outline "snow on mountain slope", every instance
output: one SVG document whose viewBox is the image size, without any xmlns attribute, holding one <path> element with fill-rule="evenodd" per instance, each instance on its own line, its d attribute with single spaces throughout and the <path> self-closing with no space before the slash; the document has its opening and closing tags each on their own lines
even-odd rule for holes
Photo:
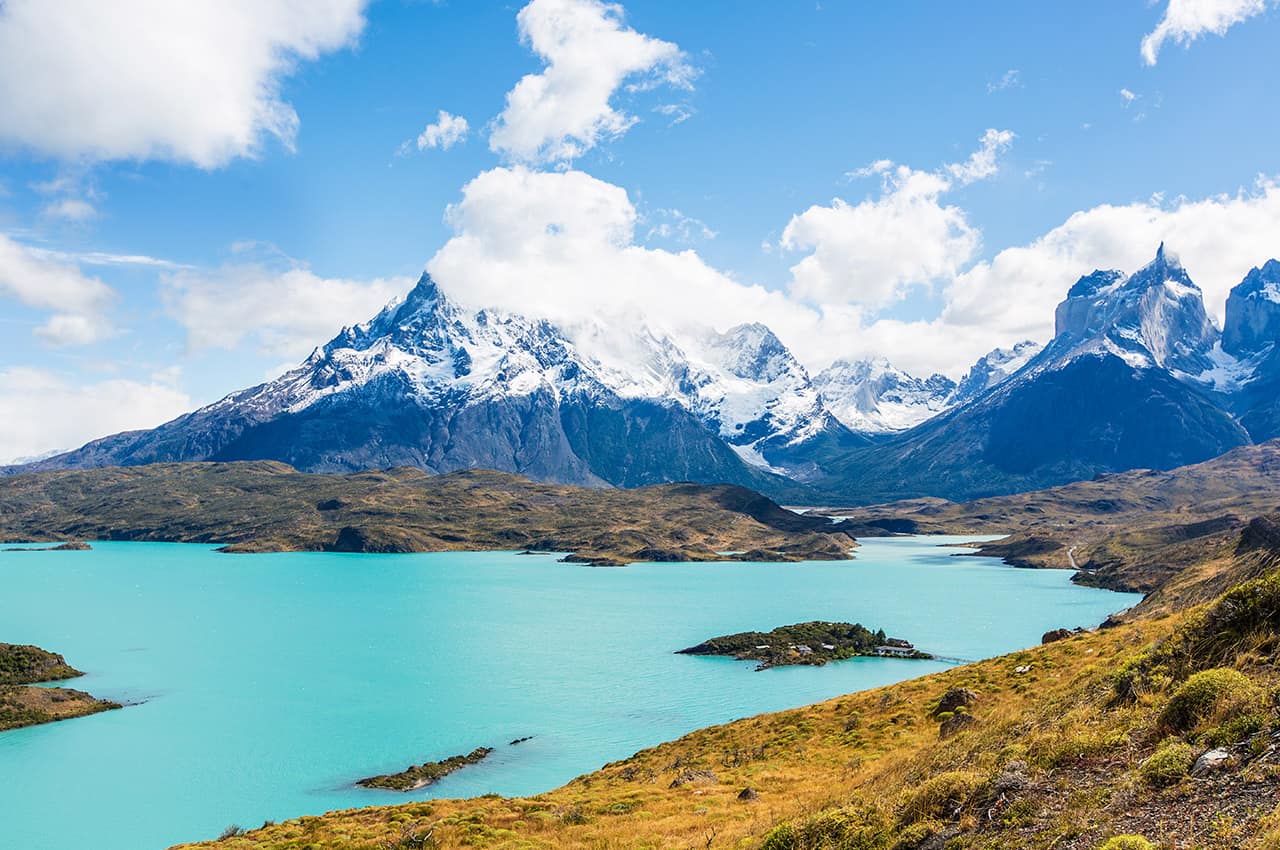
<svg viewBox="0 0 1280 850">
<path fill-rule="evenodd" d="M 997 348 L 980 358 L 959 383 L 949 402 L 953 405 L 963 404 L 977 397 L 1006 380 L 1021 369 L 1042 350 L 1043 345 L 1029 340 L 1017 343 L 1011 348 Z"/>
<path fill-rule="evenodd" d="M 1202 294 L 1175 257 L 1161 244 L 1153 261 L 1127 278 L 1119 271 L 1097 271 L 1078 280 L 1055 312 L 1055 338 L 1038 361 L 1060 364 L 1082 355 L 1114 354 L 1136 368 L 1159 367 L 1187 379 L 1216 367 L 1210 354 L 1222 336 L 1205 311 Z"/>
<path fill-rule="evenodd" d="M 822 402 L 833 416 L 853 431 L 864 433 L 891 433 L 908 429 L 947 409 L 956 386 L 949 378 L 936 374 L 926 379 L 917 378 L 893 366 L 884 357 L 855 361 L 839 360 L 815 377 L 814 383 Z"/>
</svg>

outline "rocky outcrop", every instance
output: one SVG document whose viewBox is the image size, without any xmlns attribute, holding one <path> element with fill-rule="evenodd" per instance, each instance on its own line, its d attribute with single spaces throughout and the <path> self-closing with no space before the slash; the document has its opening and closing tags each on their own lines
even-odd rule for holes
<svg viewBox="0 0 1280 850">
<path fill-rule="evenodd" d="M 1222 346 L 1226 352 L 1240 358 L 1247 358 L 1274 346 L 1280 339 L 1280 260 L 1272 259 L 1262 266 L 1253 268 L 1239 284 L 1231 290 L 1227 301 Z"/>
<path fill-rule="evenodd" d="M 428 762 L 408 768 L 398 773 L 373 776 L 357 781 L 356 785 L 367 788 L 401 791 L 405 792 L 419 789 L 432 785 L 452 773 L 465 767 L 482 761 L 494 751 L 489 747 L 479 747 L 468 754 L 454 756 L 435 762 Z"/>
</svg>

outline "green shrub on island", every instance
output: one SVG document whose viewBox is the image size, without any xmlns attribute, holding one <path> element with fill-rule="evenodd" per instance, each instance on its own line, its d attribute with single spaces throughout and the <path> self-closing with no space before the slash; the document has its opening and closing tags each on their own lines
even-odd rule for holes
<svg viewBox="0 0 1280 850">
<path fill-rule="evenodd" d="M 760 668 L 793 664 L 821 665 L 831 661 L 859 656 L 886 655 L 913 658 L 932 657 L 916 650 L 908 641 L 887 637 L 883 629 L 873 632 L 860 624 L 813 621 L 776 628 L 769 632 L 746 632 L 712 638 L 697 645 L 680 650 L 677 654 L 720 656 L 730 656 L 743 660 L 760 661 Z"/>
</svg>

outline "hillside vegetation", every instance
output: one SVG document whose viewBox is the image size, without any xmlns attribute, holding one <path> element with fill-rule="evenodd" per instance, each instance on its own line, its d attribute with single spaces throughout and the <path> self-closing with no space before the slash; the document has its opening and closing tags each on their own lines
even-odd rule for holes
<svg viewBox="0 0 1280 850">
<path fill-rule="evenodd" d="M 843 559 L 855 544 L 847 526 L 836 526 L 823 517 L 802 517 L 743 487 L 670 484 L 628 490 L 583 488 L 535 483 L 519 476 L 483 470 L 434 476 L 409 468 L 341 475 L 304 474 L 275 462 L 167 464 L 0 476 L 0 542 L 87 539 L 221 543 L 231 552 L 290 551 L 398 552 L 526 549 L 575 553 L 575 560 L 607 565 L 638 561 L 670 561 Z"/>
</svg>

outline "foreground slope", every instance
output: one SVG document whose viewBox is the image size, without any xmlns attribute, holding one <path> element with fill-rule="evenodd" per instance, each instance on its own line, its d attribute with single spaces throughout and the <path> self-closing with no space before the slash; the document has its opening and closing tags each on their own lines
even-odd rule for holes
<svg viewBox="0 0 1280 850">
<path fill-rule="evenodd" d="M 572 552 L 582 559 L 605 564 L 632 561 L 725 560 L 724 551 L 746 552 L 756 559 L 845 558 L 854 541 L 827 518 L 798 516 L 757 493 L 731 485 L 670 484 L 629 490 L 602 490 L 542 484 L 510 474 L 480 470 L 432 476 L 412 468 L 341 475 L 305 474 L 274 462 L 168 464 L 37 473 L 0 478 L 0 540 L 96 539 L 223 543 L 233 551 L 321 551 L 392 552 L 525 549 Z"/>
<path fill-rule="evenodd" d="M 761 848 L 765 850 L 1050 850 L 1096 850 L 1116 835 L 1140 836 L 1118 847 L 1266 850 L 1280 840 L 1276 790 L 1280 785 L 1280 711 L 1274 698 L 1280 679 L 1273 660 L 1280 647 L 1280 536 L 1251 540 L 1242 535 L 1232 559 L 1237 569 L 1258 575 L 1199 608 L 1071 637 L 1018 653 L 811 706 L 705 729 L 605 767 L 546 794 L 519 799 L 436 800 L 295 819 L 207 845 L 225 850 L 482 846 L 497 848 Z M 1280 530 L 1280 515 L 1254 518 Z"/>
</svg>

